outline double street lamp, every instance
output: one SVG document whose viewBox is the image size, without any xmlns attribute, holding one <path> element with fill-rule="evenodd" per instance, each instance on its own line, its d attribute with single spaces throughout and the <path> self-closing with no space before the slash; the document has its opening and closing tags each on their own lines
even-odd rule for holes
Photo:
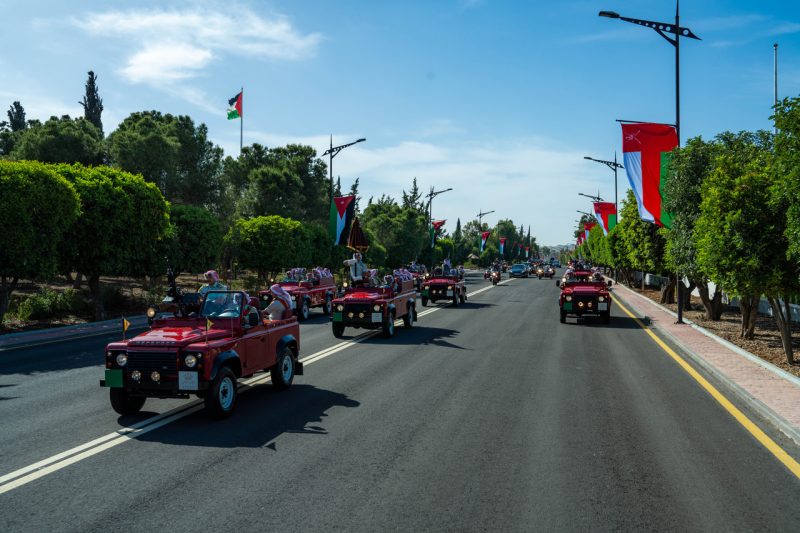
<svg viewBox="0 0 800 533">
<path fill-rule="evenodd" d="M 361 142 L 367 141 L 365 138 L 361 138 L 353 142 L 338 146 L 334 147 L 332 144 L 332 135 L 331 137 L 330 144 L 330 148 L 321 155 L 329 155 L 329 195 L 330 201 L 333 201 L 333 182 L 332 161 L 335 156 L 343 149 Z"/>
<path fill-rule="evenodd" d="M 675 49 L 676 113 L 676 119 L 675 123 L 678 145 L 680 145 L 680 37 L 684 37 L 693 39 L 700 40 L 690 29 L 680 26 L 679 7 L 679 0 L 676 0 L 676 11 L 674 23 L 667 23 L 636 19 L 621 16 L 617 13 L 612 11 L 600 11 L 599 16 L 608 18 L 617 19 L 627 22 L 650 28 L 655 31 L 672 45 Z M 678 313 L 677 324 L 683 324 L 683 290 L 678 286 Z M 682 283 L 679 272 L 678 279 L 678 284 Z"/>
<path fill-rule="evenodd" d="M 608 166 L 614 172 L 615 188 L 615 209 L 618 214 L 618 193 L 617 170 L 620 169 L 624 169 L 623 165 L 617 162 L 617 155 L 615 150 L 614 161 L 609 161 L 596 159 L 589 156 L 584 156 L 584 159 L 604 164 Z"/>
</svg>

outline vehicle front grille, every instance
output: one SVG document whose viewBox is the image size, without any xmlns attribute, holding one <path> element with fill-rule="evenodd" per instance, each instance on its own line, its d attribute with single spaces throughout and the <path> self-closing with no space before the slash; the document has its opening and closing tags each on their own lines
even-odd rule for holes
<svg viewBox="0 0 800 533">
<path fill-rule="evenodd" d="M 373 311 L 372 308 L 374 304 L 357 304 L 346 304 L 344 309 L 343 316 L 344 320 L 350 323 L 372 323 L 372 315 Z M 349 317 L 350 313 L 352 313 L 353 317 Z M 363 313 L 363 317 L 358 316 Z"/>
<path fill-rule="evenodd" d="M 157 371 L 162 374 L 177 374 L 177 360 L 176 353 L 138 352 L 128 352 L 128 361 L 126 368 L 128 373 L 134 370 L 138 370 L 144 375 L 148 375 L 154 371 Z"/>
</svg>

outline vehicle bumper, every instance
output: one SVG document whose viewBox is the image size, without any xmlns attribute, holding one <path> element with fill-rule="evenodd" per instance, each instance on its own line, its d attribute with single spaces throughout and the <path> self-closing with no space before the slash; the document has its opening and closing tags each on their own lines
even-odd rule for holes
<svg viewBox="0 0 800 533">
<path fill-rule="evenodd" d="M 104 378 L 99 381 L 100 387 L 117 388 L 124 388 L 132 395 L 163 398 L 185 398 L 192 394 L 207 390 L 210 386 L 209 382 L 201 380 L 198 372 L 181 372 L 180 378 L 173 375 L 165 377 L 163 381 L 154 382 L 147 376 L 143 376 L 139 382 L 128 377 L 122 369 L 106 369 Z"/>
</svg>

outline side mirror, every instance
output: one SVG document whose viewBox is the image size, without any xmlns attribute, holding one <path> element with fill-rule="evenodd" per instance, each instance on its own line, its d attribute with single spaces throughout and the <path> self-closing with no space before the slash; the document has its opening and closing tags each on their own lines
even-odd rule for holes
<svg viewBox="0 0 800 533">
<path fill-rule="evenodd" d="M 613 284 L 613 281 L 612 280 L 608 280 L 607 283 L 607 284 L 610 288 Z"/>
</svg>

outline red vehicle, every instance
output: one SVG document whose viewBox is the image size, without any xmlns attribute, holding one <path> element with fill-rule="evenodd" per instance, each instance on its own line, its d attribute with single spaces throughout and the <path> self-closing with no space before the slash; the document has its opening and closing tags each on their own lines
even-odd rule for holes
<svg viewBox="0 0 800 533">
<path fill-rule="evenodd" d="M 408 270 L 410 271 L 413 277 L 414 285 L 417 291 L 421 291 L 422 284 L 428 276 L 428 272 L 426 266 L 421 264 L 418 264 L 414 266 L 409 266 Z"/>
<path fill-rule="evenodd" d="M 572 272 L 567 272 L 561 281 L 556 281 L 557 285 L 561 287 L 561 292 L 559 300 L 560 314 L 560 322 L 565 324 L 568 314 L 580 317 L 587 315 L 599 316 L 604 324 L 610 323 L 611 298 L 608 288 L 612 285 L 612 281 L 605 282 L 588 271 L 579 270 Z"/>
<path fill-rule="evenodd" d="M 210 291 L 203 297 L 197 294 L 179 295 L 180 307 L 168 318 L 156 318 L 155 308 L 147 311 L 152 319 L 150 330 L 130 339 L 108 344 L 105 351 L 105 378 L 99 382 L 101 386 L 109 387 L 112 409 L 123 415 L 136 413 L 142 408 L 147 398 L 187 398 L 192 394 L 204 399 L 207 412 L 215 418 L 224 418 L 234 411 L 238 400 L 237 379 L 250 377 L 258 372 L 270 371 L 273 387 L 286 390 L 292 383 L 295 375 L 303 375 L 303 365 L 299 360 L 299 326 L 296 318 L 289 314 L 281 320 L 266 320 L 257 308 L 258 300 L 238 291 Z"/>
<path fill-rule="evenodd" d="M 454 306 L 464 303 L 467 299 L 467 294 L 464 280 L 454 268 L 448 275 L 440 274 L 435 274 L 423 283 L 421 294 L 422 305 L 427 306 L 428 302 L 434 303 L 441 300 L 450 300 Z"/>
<path fill-rule="evenodd" d="M 331 303 L 336 296 L 337 288 L 334 283 L 334 277 L 324 277 L 319 279 L 298 281 L 283 281 L 278 284 L 291 295 L 294 305 L 294 314 L 301 320 L 308 320 L 311 308 L 321 307 L 324 315 L 329 316 L 332 310 Z M 270 292 L 266 290 L 259 293 L 262 309 L 266 307 L 271 300 Z"/>
<path fill-rule="evenodd" d="M 398 281 L 396 278 L 392 286 L 375 287 L 369 286 L 355 286 L 346 288 L 343 296 L 333 301 L 332 331 L 335 337 L 339 338 L 343 336 L 346 327 L 370 329 L 381 329 L 384 337 L 393 337 L 395 329 L 394 323 L 396 319 L 402 318 L 405 328 L 411 328 L 416 320 L 415 297 L 416 293 L 413 280 Z"/>
</svg>

